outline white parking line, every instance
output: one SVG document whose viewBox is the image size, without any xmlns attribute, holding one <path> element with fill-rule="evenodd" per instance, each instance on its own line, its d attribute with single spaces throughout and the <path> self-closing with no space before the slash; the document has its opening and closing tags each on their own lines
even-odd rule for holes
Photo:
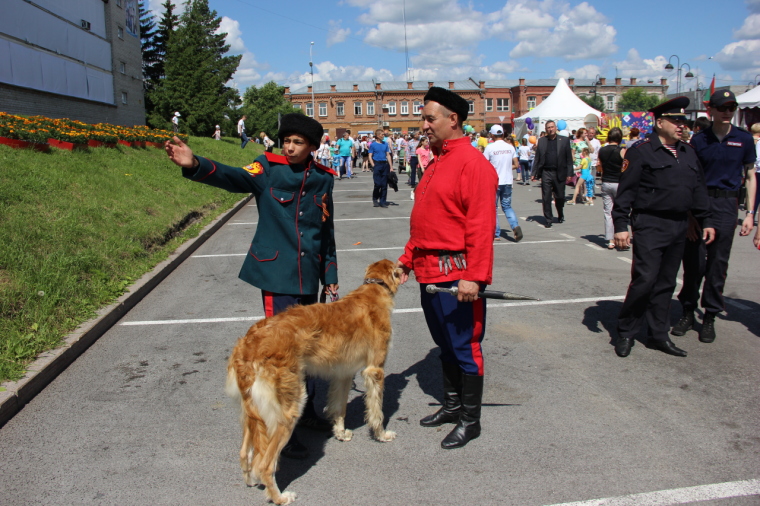
<svg viewBox="0 0 760 506">
<path fill-rule="evenodd" d="M 616 497 L 556 504 L 550 506 L 634 506 L 638 505 L 653 506 L 662 506 L 682 504 L 701 501 L 760 495 L 760 479 L 747 480 L 698 486 L 627 495 Z"/>
<path fill-rule="evenodd" d="M 371 251 L 394 250 L 403 250 L 405 246 L 397 246 L 393 247 L 358 248 L 342 249 L 335 250 L 338 252 L 354 252 Z M 225 257 L 246 256 L 247 253 L 232 253 L 230 254 L 218 254 L 196 255 L 192 255 L 191 258 L 210 258 Z M 572 242 L 575 240 L 567 240 L 561 239 L 559 240 L 531 241 L 523 241 L 518 244 L 522 245 L 529 244 L 555 243 L 560 242 Z M 514 245 L 518 243 L 506 241 L 507 242 L 500 242 L 494 243 L 494 246 L 505 245 Z"/>
<path fill-rule="evenodd" d="M 590 243 L 586 243 L 586 246 L 590 247 L 593 249 L 597 250 L 601 250 L 603 251 L 607 249 L 596 244 Z"/>
<path fill-rule="evenodd" d="M 262 316 L 252 316 L 250 317 L 212 318 L 192 319 L 164 320 L 122 322 L 117 325 L 124 326 L 168 325 L 177 324 L 223 323 L 229 322 L 248 321 L 257 321 L 265 317 Z M 489 303 L 488 308 L 499 308 L 519 306 L 551 305 L 577 303 L 622 300 L 625 296 L 600 297 L 535 301 L 520 301 L 504 303 Z M 422 312 L 422 308 L 393 309 L 393 314 L 410 313 L 417 313 Z"/>
<path fill-rule="evenodd" d="M 632 264 L 632 259 L 625 257 L 616 257 L 620 260 L 626 262 L 630 264 Z"/>
<path fill-rule="evenodd" d="M 344 219 L 335 219 L 334 222 L 351 221 L 362 221 L 383 220 L 404 219 L 408 220 L 410 216 L 404 216 L 400 217 L 386 217 L 366 218 Z M 259 222 L 231 222 L 227 225 L 255 225 Z"/>
</svg>

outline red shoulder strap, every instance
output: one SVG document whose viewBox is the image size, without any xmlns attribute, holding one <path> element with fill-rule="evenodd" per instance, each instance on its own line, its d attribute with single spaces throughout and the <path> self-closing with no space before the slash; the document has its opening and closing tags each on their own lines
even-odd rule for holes
<svg viewBox="0 0 760 506">
<path fill-rule="evenodd" d="M 314 161 L 313 164 L 318 168 L 326 172 L 335 176 L 339 176 L 340 175 L 330 168 Z"/>
<path fill-rule="evenodd" d="M 264 152 L 265 156 L 268 162 L 272 162 L 275 163 L 288 165 L 288 161 L 286 157 L 282 155 L 278 155 L 270 152 Z"/>
</svg>

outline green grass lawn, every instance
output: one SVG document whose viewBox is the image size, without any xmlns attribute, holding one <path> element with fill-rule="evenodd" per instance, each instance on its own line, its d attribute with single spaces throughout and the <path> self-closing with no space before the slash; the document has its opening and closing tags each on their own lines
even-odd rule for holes
<svg viewBox="0 0 760 506">
<path fill-rule="evenodd" d="M 184 179 L 179 168 L 171 163 L 163 150 L 152 148 L 91 148 L 86 152 L 70 152 L 53 149 L 49 154 L 0 146 L 0 381 L 18 379 L 35 356 L 60 344 L 65 335 L 94 315 L 96 310 L 114 301 L 131 283 L 150 270 L 186 240 L 197 235 L 202 228 L 245 195 L 229 193 Z M 189 143 L 195 153 L 232 165 L 247 165 L 264 150 L 261 145 L 251 143 L 242 151 L 236 138 L 219 140 L 191 137 Z M 194 212 L 203 218 L 175 234 L 182 220 Z"/>
</svg>

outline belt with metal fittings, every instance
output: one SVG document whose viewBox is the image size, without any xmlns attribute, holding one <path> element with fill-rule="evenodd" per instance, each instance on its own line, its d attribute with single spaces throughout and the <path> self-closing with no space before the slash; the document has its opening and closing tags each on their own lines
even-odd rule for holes
<svg viewBox="0 0 760 506">
<path fill-rule="evenodd" d="M 736 198 L 740 195 L 738 191 L 733 191 L 725 190 L 714 188 L 708 188 L 708 194 L 710 197 L 723 198 Z"/>
<path fill-rule="evenodd" d="M 439 271 L 447 275 L 454 270 L 452 264 L 452 259 L 454 265 L 458 269 L 462 270 L 467 268 L 464 252 L 459 251 L 437 250 L 438 258 Z"/>
</svg>

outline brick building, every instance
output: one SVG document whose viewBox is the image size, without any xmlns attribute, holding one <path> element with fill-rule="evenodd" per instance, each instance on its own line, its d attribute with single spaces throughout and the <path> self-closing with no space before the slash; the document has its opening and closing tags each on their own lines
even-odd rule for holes
<svg viewBox="0 0 760 506">
<path fill-rule="evenodd" d="M 11 113 L 75 119 L 91 123 L 104 122 L 128 126 L 145 124 L 141 42 L 139 36 L 138 0 L 5 0 L 0 21 L 0 110 Z"/>
<path fill-rule="evenodd" d="M 544 79 L 528 80 L 521 78 L 516 80 L 460 81 L 434 82 L 430 81 L 392 82 L 359 81 L 315 82 L 313 88 L 309 85 L 291 91 L 290 87 L 285 87 L 285 96 L 295 107 L 300 108 L 308 115 L 313 116 L 312 93 L 317 106 L 316 117 L 330 135 L 340 136 L 346 128 L 354 133 L 374 131 L 378 127 L 387 127 L 396 132 L 412 132 L 421 128 L 420 110 L 423 98 L 429 87 L 436 86 L 451 89 L 470 102 L 470 111 L 467 122 L 479 131 L 495 123 L 511 124 L 512 119 L 528 112 L 552 93 L 559 79 Z M 595 79 L 580 79 L 568 78 L 568 85 L 579 97 L 587 97 L 596 94 L 604 98 L 607 111 L 616 111 L 619 98 L 626 91 L 632 88 L 643 88 L 646 92 L 664 98 L 668 87 L 666 79 L 661 79 L 659 83 L 639 83 L 635 77 L 624 82 L 620 77 L 608 84 L 606 78 Z"/>
</svg>

